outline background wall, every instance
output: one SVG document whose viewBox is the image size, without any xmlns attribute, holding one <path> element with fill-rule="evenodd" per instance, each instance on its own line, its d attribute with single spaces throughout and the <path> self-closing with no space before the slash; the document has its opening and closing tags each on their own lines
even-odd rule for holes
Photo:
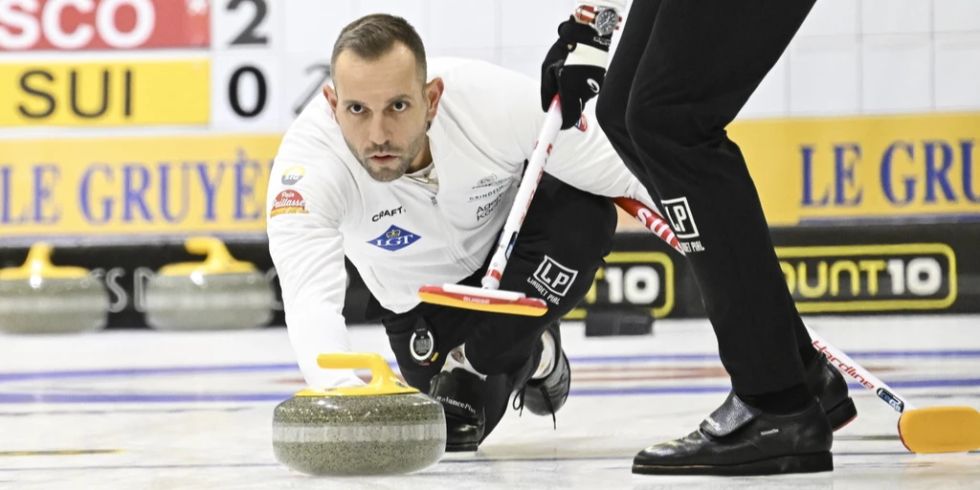
<svg viewBox="0 0 980 490">
<path fill-rule="evenodd" d="M 42 238 L 61 247 L 63 260 L 95 270 L 114 294 L 113 325 L 132 325 L 141 318 L 141 285 L 163 261 L 187 258 L 178 245 L 187 235 L 212 234 L 231 240 L 234 252 L 266 268 L 271 282 L 276 279 L 265 250 L 265 189 L 280 136 L 297 113 L 329 78 L 329 53 L 340 28 L 365 13 L 387 12 L 405 16 L 420 31 L 430 55 L 481 58 L 538 77 L 540 60 L 555 38 L 555 28 L 571 11 L 573 0 L 0 0 L 0 268 L 21 263 L 29 245 Z M 730 129 L 746 155 L 781 252 L 781 264 L 797 300 L 809 304 L 807 312 L 940 310 L 977 311 L 980 279 L 975 256 L 980 197 L 980 2 L 973 0 L 819 0 L 801 30 Z M 617 236 L 617 252 L 649 252 L 657 257 L 614 263 L 619 273 L 605 276 L 588 302 L 640 306 L 659 316 L 700 314 L 699 298 L 680 261 L 648 235 Z M 867 272 L 848 294 L 817 286 L 843 282 L 840 270 Z M 861 266 L 887 263 L 893 278 Z M 910 291 L 903 284 L 923 280 L 934 288 Z M 353 286 L 349 299 L 366 293 Z"/>
</svg>

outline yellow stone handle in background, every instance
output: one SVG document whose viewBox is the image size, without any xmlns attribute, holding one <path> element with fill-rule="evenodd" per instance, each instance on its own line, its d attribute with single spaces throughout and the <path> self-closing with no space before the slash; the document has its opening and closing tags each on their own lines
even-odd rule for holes
<svg viewBox="0 0 980 490">
<path fill-rule="evenodd" d="M 416 389 L 404 385 L 391 369 L 386 361 L 380 354 L 372 353 L 332 353 L 318 355 L 317 362 L 320 367 L 326 369 L 371 369 L 372 378 L 369 383 L 363 386 L 335 388 L 327 391 L 308 389 L 298 392 L 295 396 L 365 396 L 419 393 Z"/>
<path fill-rule="evenodd" d="M 197 255 L 205 255 L 204 262 L 185 262 L 166 265 L 160 269 L 159 273 L 164 275 L 183 276 L 194 274 L 215 274 L 248 273 L 256 271 L 255 265 L 248 262 L 238 261 L 232 256 L 223 242 L 217 238 L 204 236 L 188 238 L 185 242 L 185 248 L 189 253 Z"/>
<path fill-rule="evenodd" d="M 0 269 L 0 280 L 26 280 L 34 278 L 59 279 L 77 279 L 86 277 L 90 272 L 85 268 L 68 266 L 55 266 L 49 261 L 53 249 L 51 245 L 43 242 L 39 242 L 32 245 L 23 266 L 12 268 Z"/>
</svg>

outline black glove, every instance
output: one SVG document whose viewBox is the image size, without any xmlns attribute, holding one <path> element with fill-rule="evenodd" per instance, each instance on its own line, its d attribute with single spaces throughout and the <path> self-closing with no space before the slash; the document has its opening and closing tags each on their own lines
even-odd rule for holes
<svg viewBox="0 0 980 490">
<path fill-rule="evenodd" d="M 559 39 L 548 52 L 542 65 L 541 92 L 542 110 L 547 111 L 555 94 L 560 95 L 562 114 L 562 129 L 567 129 L 575 125 L 579 120 L 587 102 L 598 94 L 605 76 L 611 35 L 601 36 L 590 25 L 579 23 L 571 16 L 570 19 L 560 24 L 558 29 Z"/>
</svg>

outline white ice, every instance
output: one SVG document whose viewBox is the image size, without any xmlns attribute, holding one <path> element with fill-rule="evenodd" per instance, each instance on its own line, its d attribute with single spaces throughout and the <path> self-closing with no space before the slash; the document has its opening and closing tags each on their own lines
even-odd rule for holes
<svg viewBox="0 0 980 490">
<path fill-rule="evenodd" d="M 573 395 L 557 417 L 557 431 L 549 418 L 511 412 L 475 455 L 449 455 L 432 468 L 408 476 L 347 479 L 310 478 L 277 464 L 271 450 L 271 415 L 275 404 L 303 387 L 283 329 L 213 333 L 164 333 L 136 330 L 107 331 L 83 336 L 0 337 L 0 488 L 22 489 L 387 488 L 758 488 L 914 488 L 919 489 L 980 488 L 980 454 L 913 455 L 906 451 L 896 435 L 897 414 L 868 392 L 852 389 L 860 417 L 836 434 L 834 449 L 836 471 L 822 474 L 743 478 L 642 476 L 629 473 L 633 455 L 647 445 L 686 434 L 724 399 L 728 381 L 716 356 L 715 340 L 705 320 L 657 322 L 654 336 L 585 339 L 581 323 L 563 325 L 564 346 L 573 363 Z M 980 405 L 980 316 L 809 317 L 808 324 L 919 405 Z M 392 358 L 382 331 L 379 327 L 353 328 L 353 343 L 358 350 L 379 351 Z"/>
</svg>

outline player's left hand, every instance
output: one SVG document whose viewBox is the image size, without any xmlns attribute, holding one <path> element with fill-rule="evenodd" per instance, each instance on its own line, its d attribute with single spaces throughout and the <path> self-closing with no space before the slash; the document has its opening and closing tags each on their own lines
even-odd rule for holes
<svg viewBox="0 0 980 490">
<path fill-rule="evenodd" d="M 548 52 L 542 65 L 541 90 L 541 102 L 543 111 L 547 111 L 555 94 L 560 95 L 562 108 L 562 129 L 568 129 L 578 122 L 587 102 L 598 94 L 604 80 L 611 36 L 600 36 L 592 26 L 577 21 L 572 17 L 558 26 L 559 39 Z"/>
</svg>

